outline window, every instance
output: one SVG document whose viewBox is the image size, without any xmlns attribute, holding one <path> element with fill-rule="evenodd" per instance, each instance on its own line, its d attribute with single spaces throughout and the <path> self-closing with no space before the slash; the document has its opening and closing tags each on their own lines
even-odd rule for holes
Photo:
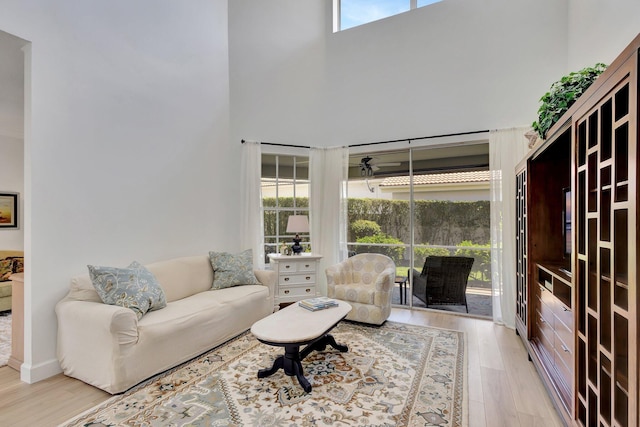
<svg viewBox="0 0 640 427">
<path fill-rule="evenodd" d="M 290 246 L 294 236 L 286 233 L 287 222 L 290 215 L 309 215 L 309 188 L 308 167 L 309 161 L 308 157 L 284 155 L 262 154 L 262 178 L 261 182 L 264 226 L 264 246 L 266 254 L 279 252 L 278 248 L 284 243 Z M 309 250 L 311 246 L 309 234 L 301 234 L 303 250 Z M 269 262 L 268 256 L 265 262 Z"/>
<path fill-rule="evenodd" d="M 441 1 L 442 0 L 337 0 L 335 11 L 337 25 L 335 31 L 343 30 L 368 23 L 402 13 L 414 9 Z"/>
</svg>

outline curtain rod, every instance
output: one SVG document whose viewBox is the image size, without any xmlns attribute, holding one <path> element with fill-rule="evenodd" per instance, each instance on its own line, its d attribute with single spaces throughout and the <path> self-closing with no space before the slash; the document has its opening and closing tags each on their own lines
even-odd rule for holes
<svg viewBox="0 0 640 427">
<path fill-rule="evenodd" d="M 375 142 L 348 145 L 348 147 L 356 147 L 374 145 L 392 143 L 407 141 L 409 144 L 413 141 L 418 140 L 438 138 L 456 136 L 461 136 L 474 134 L 485 133 L 489 132 L 489 130 L 477 130 L 479 131 L 474 131 L 454 133 L 435 135 L 400 139 Z"/>
<path fill-rule="evenodd" d="M 460 136 L 476 134 L 487 133 L 490 131 L 488 130 L 476 130 L 478 131 L 473 131 L 454 133 L 409 138 L 382 141 L 365 143 L 355 144 L 351 144 L 346 147 L 359 147 L 364 146 L 384 144 L 400 142 L 407 141 L 410 145 L 411 141 L 456 136 Z M 310 149 L 310 146 L 305 146 L 299 145 L 278 143 L 264 142 L 257 142 L 264 145 L 280 146 L 287 147 L 305 148 Z M 243 138 L 240 143 L 244 143 L 246 142 Z"/>
<path fill-rule="evenodd" d="M 259 144 L 264 145 L 278 146 L 287 147 L 304 148 L 308 149 L 312 148 L 310 146 L 306 146 L 290 144 L 279 143 L 263 142 L 257 141 Z M 248 141 L 242 139 L 241 142 L 243 144 Z"/>
</svg>

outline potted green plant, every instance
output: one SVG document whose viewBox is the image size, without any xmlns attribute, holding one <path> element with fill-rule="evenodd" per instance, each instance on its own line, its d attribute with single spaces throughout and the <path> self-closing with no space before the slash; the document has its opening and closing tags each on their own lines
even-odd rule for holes
<svg viewBox="0 0 640 427">
<path fill-rule="evenodd" d="M 548 92 L 544 94 L 540 100 L 542 103 L 538 111 L 538 120 L 533 122 L 532 127 L 539 138 L 544 139 L 548 131 L 607 67 L 604 63 L 597 63 L 592 67 L 588 67 L 576 72 L 572 72 L 553 84 Z"/>
</svg>

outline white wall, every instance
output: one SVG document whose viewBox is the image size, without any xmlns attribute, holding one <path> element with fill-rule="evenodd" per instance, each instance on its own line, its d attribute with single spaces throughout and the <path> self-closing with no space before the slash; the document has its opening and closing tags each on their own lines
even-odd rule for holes
<svg viewBox="0 0 640 427">
<path fill-rule="evenodd" d="M 610 64 L 621 52 L 640 32 L 640 0 L 569 0 L 569 67 L 568 71 L 576 71 L 599 62 Z"/>
<path fill-rule="evenodd" d="M 331 25 L 329 12 L 332 1 L 323 0 L 271 0 L 267 2 L 250 0 L 231 0 L 229 4 L 229 36 L 231 100 L 232 140 L 238 142 L 242 139 L 281 142 L 293 144 L 310 145 L 309 135 L 319 133 L 319 142 L 328 124 L 325 120 L 324 114 L 326 58 L 324 50 L 325 36 Z"/>
<path fill-rule="evenodd" d="M 0 192 L 8 192 L 19 193 L 18 220 L 18 228 L 0 228 L 0 250 L 24 250 L 24 231 L 22 209 L 23 205 L 22 203 L 24 192 L 24 166 L 23 143 L 22 139 L 13 137 L 5 136 L 0 133 Z"/>
<path fill-rule="evenodd" d="M 25 180 L 26 322 L 23 380 L 33 382 L 60 371 L 55 356 L 57 330 L 54 304 L 65 295 L 71 275 L 86 273 L 86 264 L 125 265 L 134 260 L 146 263 L 175 256 L 205 254 L 210 250 L 237 250 L 237 218 L 240 144 L 229 143 L 229 106 L 227 4 L 226 0 L 194 0 L 187 2 L 156 0 L 88 2 L 77 1 L 7 0 L 2 2 L 0 29 L 32 42 L 27 81 Z"/>
<path fill-rule="evenodd" d="M 449 0 L 338 33 L 331 32 L 331 2 L 324 0 L 307 1 L 281 0 L 266 2 L 235 0 L 229 4 L 232 139 L 248 139 L 319 146 L 327 146 L 528 125 L 536 118 L 539 98 L 567 67 L 567 0 L 488 0 L 481 2 L 470 0 Z"/>
</svg>

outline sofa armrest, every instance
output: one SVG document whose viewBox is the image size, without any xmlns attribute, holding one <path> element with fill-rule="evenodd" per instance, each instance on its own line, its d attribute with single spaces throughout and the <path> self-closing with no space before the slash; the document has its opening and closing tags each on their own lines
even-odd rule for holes
<svg viewBox="0 0 640 427">
<path fill-rule="evenodd" d="M 388 267 L 380 273 L 376 279 L 375 286 L 376 292 L 388 293 L 392 292 L 393 288 L 395 282 L 396 272 L 395 266 L 391 267 Z"/>
<path fill-rule="evenodd" d="M 96 370 L 105 369 L 98 376 L 103 375 L 104 384 L 111 384 L 111 371 L 104 368 L 113 364 L 113 360 L 120 357 L 133 349 L 138 340 L 138 321 L 136 315 L 131 309 L 95 302 L 64 299 L 57 304 L 55 309 L 58 321 L 57 350 L 57 356 L 64 373 L 69 374 L 77 378 L 92 378 L 96 376 Z"/>
<path fill-rule="evenodd" d="M 385 305 L 385 301 L 391 301 L 391 297 L 390 294 L 392 293 L 395 281 L 396 273 L 395 264 L 393 267 L 389 267 L 382 271 L 378 276 L 374 284 L 375 291 L 374 294 L 374 305 L 381 307 Z"/>
<path fill-rule="evenodd" d="M 325 273 L 327 281 L 327 296 L 331 298 L 335 297 L 335 286 L 342 284 L 343 263 L 339 263 L 334 265 L 330 266 L 325 269 Z"/>
<path fill-rule="evenodd" d="M 254 273 L 259 282 L 263 285 L 268 287 L 269 291 L 269 295 L 273 298 L 275 290 L 275 286 L 277 279 L 277 275 L 275 271 L 269 270 L 254 270 Z"/>
<path fill-rule="evenodd" d="M 388 284 L 390 290 L 393 288 L 395 281 L 396 273 L 396 269 L 395 265 L 393 265 L 384 269 L 379 275 L 377 279 L 377 283 L 383 284 Z"/>
</svg>

